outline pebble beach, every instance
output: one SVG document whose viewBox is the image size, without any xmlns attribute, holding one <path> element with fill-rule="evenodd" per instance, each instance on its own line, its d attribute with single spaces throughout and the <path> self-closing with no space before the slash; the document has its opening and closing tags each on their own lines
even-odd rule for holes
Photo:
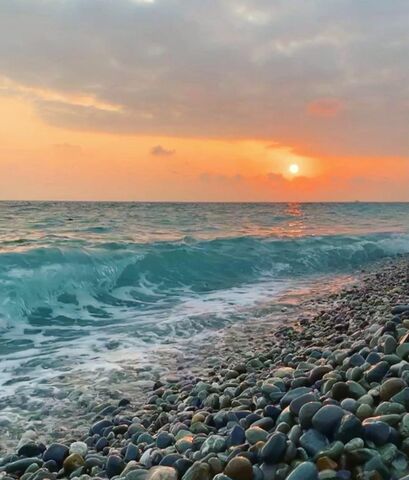
<svg viewBox="0 0 409 480">
<path fill-rule="evenodd" d="M 133 480 L 228 480 L 409 479 L 409 259 L 405 256 L 383 262 L 360 276 L 357 282 L 329 294 L 324 293 L 309 303 L 303 311 L 287 312 L 288 323 L 278 327 L 258 326 L 250 322 L 242 327 L 240 336 L 227 330 L 222 339 L 216 339 L 201 352 L 202 362 L 191 369 L 178 369 L 151 382 L 138 399 L 126 395 L 95 408 L 84 435 L 66 434 L 64 439 L 54 443 L 36 439 L 31 431 L 22 436 L 16 448 L 0 455 L 0 478 L 31 480 L 67 478 L 75 480 L 98 478 Z"/>
</svg>

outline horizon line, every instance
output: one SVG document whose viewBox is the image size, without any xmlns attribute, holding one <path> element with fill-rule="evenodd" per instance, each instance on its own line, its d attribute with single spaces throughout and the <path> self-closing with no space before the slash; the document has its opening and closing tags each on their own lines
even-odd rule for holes
<svg viewBox="0 0 409 480">
<path fill-rule="evenodd" d="M 272 200 L 260 201 L 252 201 L 208 200 L 89 200 L 57 199 L 0 199 L 0 203 L 9 203 L 13 202 L 17 203 L 21 202 L 40 203 L 134 203 L 147 204 L 151 203 L 160 204 L 287 204 L 291 203 L 302 204 L 320 204 L 324 203 L 331 204 L 354 204 L 358 203 L 369 204 L 378 204 L 382 203 L 395 204 L 409 204 L 409 200 L 326 200 L 312 200 L 308 201 L 298 200 L 284 200 L 276 201 Z"/>
</svg>

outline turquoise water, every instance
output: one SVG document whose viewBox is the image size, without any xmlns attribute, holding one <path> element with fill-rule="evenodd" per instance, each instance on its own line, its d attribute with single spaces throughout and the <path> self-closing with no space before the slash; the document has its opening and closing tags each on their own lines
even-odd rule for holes
<svg viewBox="0 0 409 480">
<path fill-rule="evenodd" d="M 323 276 L 327 279 L 347 272 L 352 273 L 377 260 L 409 251 L 409 204 L 217 204 L 0 202 L 0 384 L 4 387 L 46 374 L 51 375 L 74 365 L 81 366 L 91 359 L 101 365 L 116 352 L 116 357 L 149 346 L 194 336 L 239 321 L 264 305 L 270 305 L 276 295 Z"/>
</svg>

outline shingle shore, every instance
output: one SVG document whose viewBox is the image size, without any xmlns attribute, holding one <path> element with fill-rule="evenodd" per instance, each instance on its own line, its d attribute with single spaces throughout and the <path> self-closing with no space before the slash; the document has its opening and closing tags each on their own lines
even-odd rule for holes
<svg viewBox="0 0 409 480">
<path fill-rule="evenodd" d="M 332 296 L 331 307 L 310 318 L 303 318 L 297 325 L 278 328 L 266 341 L 267 347 L 252 355 L 243 351 L 243 361 L 220 362 L 201 376 L 173 377 L 157 382 L 145 404 L 134 412 L 131 399 L 122 398 L 117 405 L 97 413 L 87 436 L 64 444 L 56 443 L 47 446 L 34 440 L 20 445 L 18 452 L 0 458 L 0 478 L 31 480 L 66 478 L 86 480 L 90 477 L 131 480 L 224 480 L 409 479 L 409 299 L 408 258 L 401 258 L 380 267 L 357 285 Z"/>
</svg>

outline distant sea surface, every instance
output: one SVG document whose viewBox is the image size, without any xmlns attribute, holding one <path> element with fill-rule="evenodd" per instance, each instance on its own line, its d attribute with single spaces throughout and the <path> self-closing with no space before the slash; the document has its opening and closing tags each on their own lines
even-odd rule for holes
<svg viewBox="0 0 409 480">
<path fill-rule="evenodd" d="M 375 261 L 409 251 L 409 204 L 354 203 L 350 204 L 231 204 L 0 202 L 0 384 L 2 394 L 22 384 L 57 374 L 71 368 L 82 368 L 92 361 L 102 367 L 145 348 L 195 337 L 240 321 L 262 311 L 266 314 L 275 297 L 286 291 L 314 282 L 356 272 Z"/>
</svg>

